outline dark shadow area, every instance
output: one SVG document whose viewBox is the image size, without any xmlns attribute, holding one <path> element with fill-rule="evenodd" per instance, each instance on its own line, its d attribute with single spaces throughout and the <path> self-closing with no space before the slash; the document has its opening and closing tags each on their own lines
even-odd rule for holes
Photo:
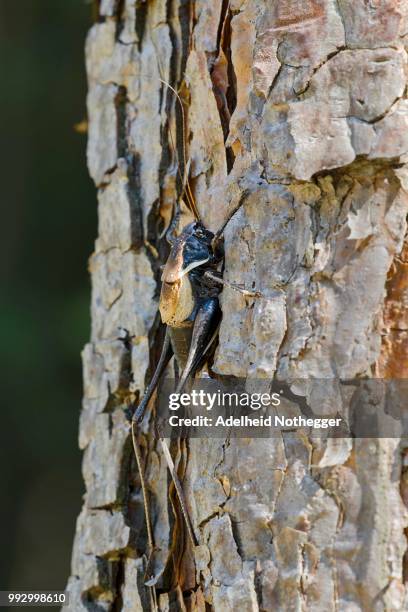
<svg viewBox="0 0 408 612">
<path fill-rule="evenodd" d="M 89 311 L 90 289 L 86 266 L 96 232 L 96 202 L 94 188 L 88 176 L 85 157 L 86 137 L 74 131 L 74 125 L 84 120 L 86 87 L 83 50 L 86 32 L 91 23 L 91 6 L 82 0 L 38 0 L 24 3 L 13 0 L 2 0 L 0 7 L 0 35 L 1 91 L 0 101 L 1 173 L 1 257 L 0 344 L 2 405 L 0 427 L 0 538 L 2 554 L 0 558 L 0 589 L 63 589 L 68 575 L 75 520 L 81 505 L 82 486 L 77 435 L 82 386 L 80 352 L 89 335 Z"/>
</svg>

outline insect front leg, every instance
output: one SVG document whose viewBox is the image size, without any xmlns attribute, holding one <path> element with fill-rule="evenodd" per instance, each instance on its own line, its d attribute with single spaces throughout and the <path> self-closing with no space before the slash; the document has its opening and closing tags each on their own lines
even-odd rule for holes
<svg viewBox="0 0 408 612">
<path fill-rule="evenodd" d="M 231 283 L 225 280 L 220 276 L 210 271 L 206 271 L 204 276 L 219 285 L 227 287 L 232 289 L 238 292 L 247 297 L 262 297 L 261 293 L 257 291 L 249 291 L 233 283 Z"/>
</svg>

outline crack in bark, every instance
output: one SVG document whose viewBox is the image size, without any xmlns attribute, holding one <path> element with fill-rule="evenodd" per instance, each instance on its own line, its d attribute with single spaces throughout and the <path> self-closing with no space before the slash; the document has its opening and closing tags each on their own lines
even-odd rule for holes
<svg viewBox="0 0 408 612">
<path fill-rule="evenodd" d="M 127 156 L 127 176 L 128 180 L 127 189 L 127 195 L 130 207 L 131 239 L 132 248 L 137 249 L 141 249 L 144 244 L 143 213 L 141 190 L 141 161 L 139 153 L 129 153 Z M 150 261 L 149 253 L 147 251 L 147 255 Z"/>
<path fill-rule="evenodd" d="M 121 33 L 122 33 L 124 26 L 123 14 L 125 6 L 125 0 L 116 0 L 115 12 L 116 22 L 115 37 L 115 41 L 119 41 Z"/>
<path fill-rule="evenodd" d="M 135 31 L 137 39 L 137 43 L 139 54 L 142 50 L 143 40 L 147 23 L 148 9 L 148 3 L 143 0 L 137 0 L 135 6 Z"/>
<path fill-rule="evenodd" d="M 311 82 L 313 78 L 320 69 L 332 59 L 344 51 L 346 51 L 349 49 L 345 46 L 337 48 L 337 50 L 327 55 L 325 59 L 318 65 L 314 68 L 310 76 L 303 89 L 297 90 L 296 93 L 299 96 L 304 96 L 308 91 L 311 85 Z"/>
</svg>

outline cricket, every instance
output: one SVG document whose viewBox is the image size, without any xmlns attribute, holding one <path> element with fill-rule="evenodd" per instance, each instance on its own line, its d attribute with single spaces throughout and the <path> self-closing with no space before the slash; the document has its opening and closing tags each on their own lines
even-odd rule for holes
<svg viewBox="0 0 408 612">
<path fill-rule="evenodd" d="M 147 563 L 146 584 L 151 586 L 152 580 L 149 569 L 155 546 L 149 508 L 149 502 L 138 439 L 138 427 L 143 420 L 155 392 L 172 358 L 176 375 L 176 394 L 182 391 L 190 377 L 194 377 L 204 366 L 216 343 L 221 317 L 219 296 L 223 286 L 227 286 L 249 297 L 258 297 L 260 293 L 249 291 L 223 279 L 224 252 L 223 245 L 223 232 L 228 222 L 242 203 L 242 199 L 217 232 L 213 233 L 206 228 L 200 218 L 187 175 L 189 167 L 187 160 L 185 140 L 185 116 L 183 103 L 175 88 L 160 78 L 163 85 L 175 96 L 181 110 L 183 142 L 183 173 L 178 169 L 182 190 L 179 198 L 174 203 L 171 221 L 165 235 L 171 247 L 167 260 L 162 267 L 162 283 L 159 301 L 159 310 L 162 323 L 166 328 L 160 357 L 153 375 L 138 405 L 134 407 L 131 425 L 133 446 L 140 477 L 144 504 L 150 558 Z M 199 535 L 194 532 L 182 486 L 167 444 L 156 424 L 156 429 L 174 486 L 189 538 L 193 548 L 199 544 Z M 191 216 L 195 219 L 180 227 L 181 217 Z M 170 142 L 175 156 L 176 150 L 173 136 L 170 131 Z M 189 214 L 182 215 L 182 209 Z"/>
</svg>

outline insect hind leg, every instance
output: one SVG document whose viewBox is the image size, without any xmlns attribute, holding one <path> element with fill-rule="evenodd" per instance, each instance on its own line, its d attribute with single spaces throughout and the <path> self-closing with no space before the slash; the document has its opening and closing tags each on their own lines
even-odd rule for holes
<svg viewBox="0 0 408 612">
<path fill-rule="evenodd" d="M 156 388 L 159 381 L 173 354 L 173 350 L 171 346 L 170 337 L 167 329 L 166 332 L 163 346 L 159 361 L 153 376 L 139 405 L 134 412 L 132 420 L 133 422 L 140 423 L 143 419 L 147 406 Z"/>
<path fill-rule="evenodd" d="M 214 331 L 217 327 L 220 313 L 218 298 L 208 298 L 203 302 L 199 308 L 195 318 L 188 358 L 180 379 L 177 386 L 176 392 L 180 394 L 188 378 L 198 366 L 201 359 L 205 351 L 208 347 L 208 343 L 212 336 Z"/>
</svg>

